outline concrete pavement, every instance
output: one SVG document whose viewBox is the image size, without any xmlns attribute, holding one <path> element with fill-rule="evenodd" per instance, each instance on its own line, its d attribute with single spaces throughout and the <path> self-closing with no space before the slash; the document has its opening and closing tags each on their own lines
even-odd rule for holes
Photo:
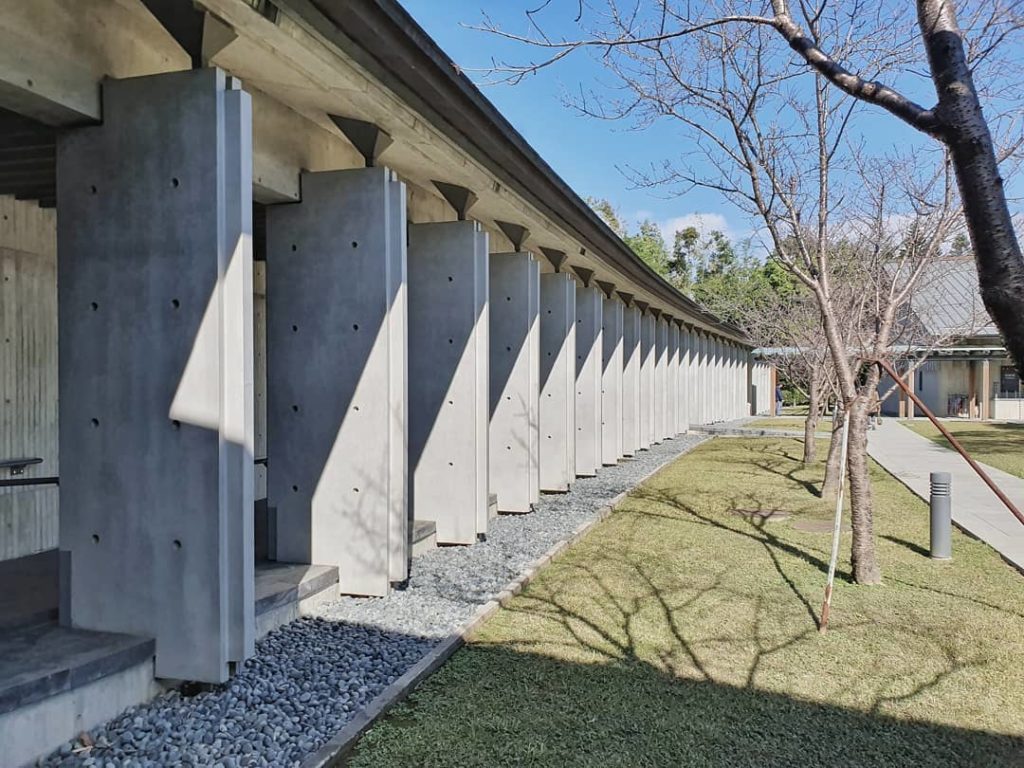
<svg viewBox="0 0 1024 768">
<path fill-rule="evenodd" d="M 990 545 L 1019 569 L 1024 571 L 1024 527 L 974 472 L 964 459 L 952 449 L 941 446 L 903 426 L 895 419 L 883 419 L 881 426 L 869 433 L 869 455 L 926 502 L 929 498 L 930 472 L 945 471 L 951 473 L 953 498 L 952 514 L 954 522 L 961 528 Z M 1024 506 L 1024 480 L 982 463 L 983 469 L 1018 507 Z"/>
</svg>

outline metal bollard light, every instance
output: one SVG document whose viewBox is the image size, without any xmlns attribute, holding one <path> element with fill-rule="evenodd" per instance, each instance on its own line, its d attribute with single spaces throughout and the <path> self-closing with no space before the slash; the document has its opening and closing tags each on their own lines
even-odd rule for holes
<svg viewBox="0 0 1024 768">
<path fill-rule="evenodd" d="M 935 472 L 930 474 L 930 554 L 932 558 L 946 560 L 951 559 L 951 474 L 946 472 Z"/>
</svg>

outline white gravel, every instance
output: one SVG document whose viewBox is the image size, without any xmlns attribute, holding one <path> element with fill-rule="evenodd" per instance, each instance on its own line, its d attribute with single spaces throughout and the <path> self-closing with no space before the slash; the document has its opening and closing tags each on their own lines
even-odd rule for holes
<svg viewBox="0 0 1024 768">
<path fill-rule="evenodd" d="M 319 617 L 300 619 L 270 634 L 257 645 L 256 653 L 229 683 L 190 697 L 174 691 L 128 711 L 89 733 L 95 747 L 81 752 L 79 742 L 67 743 L 40 764 L 46 766 L 94 766 L 105 768 L 128 766 L 298 766 L 304 757 L 324 744 L 376 695 L 418 661 L 439 640 L 454 631 L 536 560 L 617 496 L 635 486 L 643 477 L 707 438 L 687 434 L 652 447 L 635 458 L 601 470 L 596 477 L 577 479 L 569 493 L 544 495 L 532 515 L 502 516 L 491 522 L 487 540 L 469 547 L 442 547 L 417 557 L 407 586 L 384 599 L 343 598 L 321 607 Z"/>
</svg>

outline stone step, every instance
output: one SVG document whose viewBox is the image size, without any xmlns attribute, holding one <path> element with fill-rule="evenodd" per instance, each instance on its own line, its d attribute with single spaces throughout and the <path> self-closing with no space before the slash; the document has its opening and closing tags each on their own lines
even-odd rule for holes
<svg viewBox="0 0 1024 768">
<path fill-rule="evenodd" d="M 95 632 L 61 627 L 54 621 L 0 631 L 0 742 L 3 746 L 2 764 L 17 766 L 26 764 L 57 748 L 77 735 L 117 715 L 125 709 L 148 700 L 159 691 L 154 675 L 155 642 L 151 639 L 122 634 Z"/>
<path fill-rule="evenodd" d="M 308 615 L 318 606 L 338 597 L 338 570 L 335 566 L 283 563 L 263 561 L 257 563 L 255 573 L 255 606 L 257 638 L 261 638 L 271 631 L 301 616 Z"/>
<path fill-rule="evenodd" d="M 414 557 L 437 547 L 436 524 L 434 521 L 422 520 L 415 520 L 413 524 L 412 547 L 412 556 Z"/>
</svg>

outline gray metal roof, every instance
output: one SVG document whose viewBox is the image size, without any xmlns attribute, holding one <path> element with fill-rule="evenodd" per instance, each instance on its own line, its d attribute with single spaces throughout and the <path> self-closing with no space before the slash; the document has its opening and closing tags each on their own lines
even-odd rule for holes
<svg viewBox="0 0 1024 768">
<path fill-rule="evenodd" d="M 911 297 L 911 311 L 925 333 L 933 339 L 945 339 L 952 341 L 963 338 L 990 337 L 998 339 L 1000 334 L 984 307 L 979 291 L 975 262 L 970 258 L 947 258 L 937 260 L 926 267 Z"/>
</svg>

